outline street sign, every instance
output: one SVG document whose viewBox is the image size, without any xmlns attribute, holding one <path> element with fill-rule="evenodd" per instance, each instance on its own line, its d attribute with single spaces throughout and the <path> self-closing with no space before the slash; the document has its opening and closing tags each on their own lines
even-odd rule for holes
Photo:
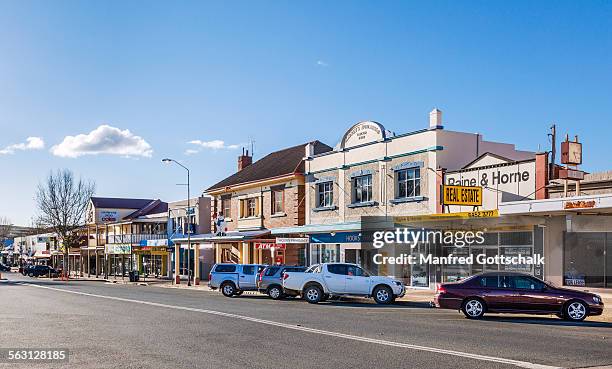
<svg viewBox="0 0 612 369">
<path fill-rule="evenodd" d="M 443 204 L 446 205 L 482 206 L 482 187 L 470 186 L 457 186 L 443 185 Z"/>
</svg>

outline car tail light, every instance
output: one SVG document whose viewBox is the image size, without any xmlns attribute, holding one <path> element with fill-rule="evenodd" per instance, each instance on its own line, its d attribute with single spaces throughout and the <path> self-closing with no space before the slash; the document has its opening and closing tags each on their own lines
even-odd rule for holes
<svg viewBox="0 0 612 369">
<path fill-rule="evenodd" d="M 446 293 L 447 291 L 446 292 L 446 287 L 442 284 L 437 284 L 436 287 L 436 292 L 439 293 Z"/>
<path fill-rule="evenodd" d="M 282 278 L 284 280 L 285 280 L 290 276 L 286 273 L 283 273 Z"/>
<path fill-rule="evenodd" d="M 209 281 L 213 280 L 212 279 L 212 273 L 209 273 L 208 278 Z"/>
<path fill-rule="evenodd" d="M 259 281 L 262 281 L 265 269 L 263 270 L 259 273 Z"/>
</svg>

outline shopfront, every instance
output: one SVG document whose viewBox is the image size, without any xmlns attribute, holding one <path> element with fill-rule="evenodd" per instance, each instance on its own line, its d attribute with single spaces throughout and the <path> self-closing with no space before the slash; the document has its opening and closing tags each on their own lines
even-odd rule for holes
<svg viewBox="0 0 612 369">
<path fill-rule="evenodd" d="M 129 272 L 133 269 L 133 265 L 131 255 L 131 244 L 106 244 L 106 254 L 108 266 L 109 276 L 127 276 Z"/>
<path fill-rule="evenodd" d="M 132 252 L 135 256 L 136 268 L 139 272 L 145 276 L 155 277 L 157 278 L 166 276 L 167 272 L 168 262 L 170 253 L 167 246 L 137 246 L 132 248 Z"/>
</svg>

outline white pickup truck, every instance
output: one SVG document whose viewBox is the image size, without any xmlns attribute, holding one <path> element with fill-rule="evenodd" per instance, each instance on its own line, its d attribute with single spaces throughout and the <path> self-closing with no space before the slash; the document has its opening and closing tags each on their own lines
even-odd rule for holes
<svg viewBox="0 0 612 369">
<path fill-rule="evenodd" d="M 372 297 L 379 304 L 388 304 L 393 302 L 397 297 L 401 297 L 406 293 L 403 283 L 388 277 L 372 276 L 358 265 L 343 263 L 325 263 L 310 267 L 306 272 L 287 272 L 283 274 L 283 287 L 286 293 L 295 295 L 300 294 L 307 302 L 315 304 L 331 297 L 351 295 L 350 296 Z"/>
</svg>

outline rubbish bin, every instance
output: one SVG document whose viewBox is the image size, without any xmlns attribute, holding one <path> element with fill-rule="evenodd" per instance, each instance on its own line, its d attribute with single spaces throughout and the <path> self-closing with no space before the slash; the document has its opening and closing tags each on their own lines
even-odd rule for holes
<svg viewBox="0 0 612 369">
<path fill-rule="evenodd" d="M 137 271 L 133 271 L 134 277 L 134 282 L 139 282 L 139 271 L 135 270 Z"/>
<path fill-rule="evenodd" d="M 133 271 L 131 271 L 128 273 L 129 277 L 129 281 L 131 282 L 135 282 L 135 272 Z"/>
</svg>

